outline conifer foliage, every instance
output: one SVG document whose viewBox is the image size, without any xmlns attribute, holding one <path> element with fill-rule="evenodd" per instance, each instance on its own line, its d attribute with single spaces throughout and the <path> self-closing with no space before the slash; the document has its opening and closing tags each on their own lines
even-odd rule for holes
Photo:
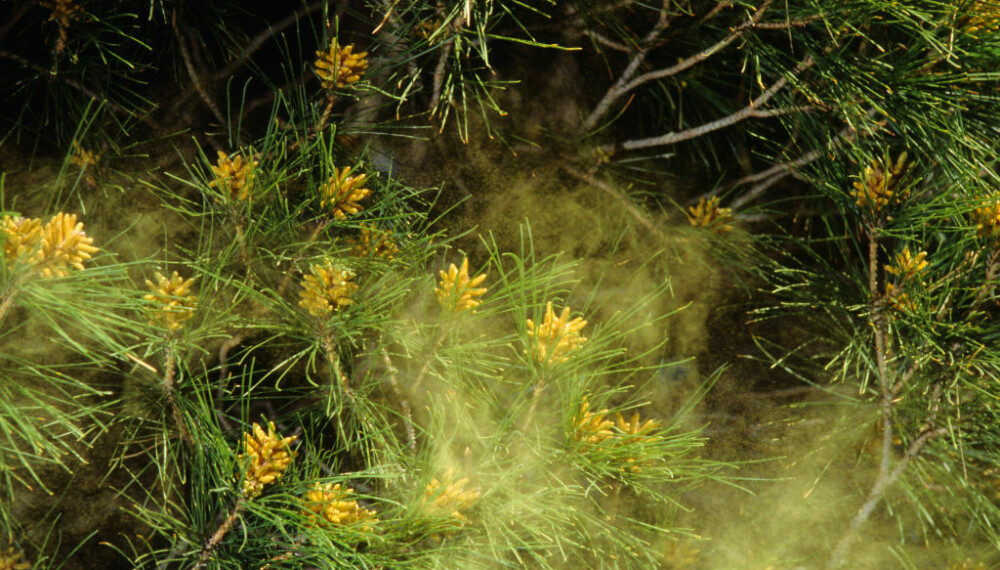
<svg viewBox="0 0 1000 570">
<path fill-rule="evenodd" d="M 862 559 L 906 567 L 985 567 L 1000 560 L 996 474 L 1000 472 L 1000 313 L 1000 178 L 996 171 L 1000 8 L 992 2 L 773 1 L 323 0 L 262 8 L 221 0 L 8 0 L 0 7 L 0 160 L 0 203 L 0 568 L 138 567 L 143 568 L 567 568 L 857 567 Z M 664 333 L 677 318 L 668 268 L 687 255 L 750 292 L 749 320 L 802 332 L 806 339 L 752 337 L 754 355 L 810 395 L 784 410 L 797 426 L 830 402 L 861 425 L 863 445 L 837 447 L 826 464 L 862 467 L 823 525 L 824 537 L 785 553 L 764 533 L 753 550 L 729 546 L 712 523 L 766 510 L 749 498 L 780 478 L 762 462 L 729 456 L 711 443 L 728 434 L 710 424 L 726 406 L 705 403 L 716 381 L 734 385 L 726 370 L 689 365 Z M 603 223 L 619 212 L 600 271 L 536 242 L 527 214 L 493 233 L 464 234 L 457 193 L 479 206 L 480 189 L 461 183 L 472 165 L 438 158 L 481 143 L 512 159 L 494 172 L 508 192 L 547 169 L 600 194 L 579 211 Z M 394 151 L 419 157 L 408 174 L 442 180 L 442 188 L 421 188 L 397 170 Z M 83 531 L 79 513 L 96 510 L 82 484 L 114 512 Z M 705 507 L 730 492 L 732 514 Z M 556 216 L 562 234 L 586 222 Z M 732 400 L 760 397 L 744 385 Z M 692 370 L 683 389 L 669 383 Z"/>
</svg>

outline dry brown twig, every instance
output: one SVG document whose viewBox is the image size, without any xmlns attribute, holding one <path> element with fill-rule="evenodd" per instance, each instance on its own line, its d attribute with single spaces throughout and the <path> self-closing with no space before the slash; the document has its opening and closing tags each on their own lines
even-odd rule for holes
<svg viewBox="0 0 1000 570">
<path fill-rule="evenodd" d="M 635 75 L 655 41 L 668 25 L 670 18 L 666 16 L 666 5 L 657 24 L 640 43 L 633 59 L 616 82 L 608 91 L 583 123 L 584 130 L 589 131 L 595 128 L 600 120 L 608 113 L 611 106 L 622 97 L 646 83 L 678 74 L 706 60 L 741 37 L 746 31 L 754 29 L 777 30 L 803 26 L 818 19 L 820 16 L 796 21 L 765 23 L 760 22 L 774 0 L 765 0 L 749 20 L 731 30 L 728 35 L 711 46 L 669 67 L 648 72 L 636 77 Z M 726 3 L 719 3 L 706 18 L 715 14 Z M 615 49 L 625 46 L 619 44 Z"/>
<path fill-rule="evenodd" d="M 622 89 L 629 82 L 645 61 L 648 54 L 648 49 L 658 38 L 661 33 L 668 27 L 671 20 L 669 13 L 670 0 L 664 0 L 657 22 L 647 34 L 639 41 L 635 53 L 627 66 L 613 86 L 607 91 L 602 99 L 584 122 L 582 127 L 586 131 L 590 131 L 596 126 L 598 121 L 605 115 L 613 102 L 617 100 L 628 91 Z"/>
<path fill-rule="evenodd" d="M 222 126 L 226 126 L 227 122 L 221 111 L 209 94 L 205 85 L 197 71 L 192 59 L 191 54 L 184 36 L 181 32 L 180 27 L 177 21 L 177 8 L 171 13 L 171 24 L 181 57 L 193 86 L 199 97 L 212 113 Z M 212 138 L 208 138 L 208 142 L 218 151 L 222 150 L 218 142 Z"/>
<path fill-rule="evenodd" d="M 623 150 L 636 150 L 676 144 L 683 141 L 700 137 L 712 132 L 725 128 L 749 118 L 761 118 L 772 117 L 793 112 L 799 112 L 811 110 L 812 106 L 796 106 L 782 109 L 770 110 L 760 109 L 765 105 L 781 91 L 788 83 L 788 77 L 781 77 L 773 84 L 745 107 L 725 117 L 701 125 L 677 132 L 671 132 L 660 136 L 630 140 L 623 143 L 619 147 L 611 144 L 602 146 L 601 150 L 609 155 L 619 148 Z M 811 55 L 805 57 L 790 74 L 796 76 L 816 63 Z"/>
</svg>

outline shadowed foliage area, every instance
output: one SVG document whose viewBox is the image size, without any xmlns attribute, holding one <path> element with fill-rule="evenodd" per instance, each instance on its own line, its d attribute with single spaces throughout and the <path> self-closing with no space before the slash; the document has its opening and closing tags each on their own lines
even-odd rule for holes
<svg viewBox="0 0 1000 570">
<path fill-rule="evenodd" d="M 1000 7 L 993 2 L 752 1 L 353 0 L 251 4 L 219 0 L 8 0 L 0 2 L 0 545 L 0 568 L 905 568 L 989 569 L 1000 563 L 997 518 L 1000 226 L 996 142 Z"/>
</svg>

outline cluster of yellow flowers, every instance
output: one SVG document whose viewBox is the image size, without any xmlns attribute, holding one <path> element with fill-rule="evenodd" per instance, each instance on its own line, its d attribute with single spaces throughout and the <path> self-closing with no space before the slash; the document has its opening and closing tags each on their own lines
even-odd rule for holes
<svg viewBox="0 0 1000 570">
<path fill-rule="evenodd" d="M 418 37 L 428 40 L 428 45 L 434 45 L 435 43 L 448 35 L 448 30 L 441 34 L 436 35 L 443 22 L 440 18 L 432 20 L 423 21 L 413 28 L 412 33 Z"/>
<path fill-rule="evenodd" d="M 91 245 L 93 241 L 83 230 L 83 222 L 77 222 L 75 214 L 57 213 L 44 227 L 40 219 L 6 216 L 0 221 L 0 237 L 2 241 L 7 268 L 11 269 L 18 265 L 31 267 L 39 271 L 43 277 L 64 277 L 69 275 L 70 269 L 84 270 L 83 262 L 90 259 L 93 253 L 97 252 L 98 248 Z"/>
<path fill-rule="evenodd" d="M 0 550 L 0 570 L 29 570 L 33 564 L 25 560 L 23 552 L 16 549 L 11 545 L 6 551 Z"/>
<path fill-rule="evenodd" d="M 364 532 L 370 532 L 374 529 L 371 525 L 378 522 L 377 512 L 360 506 L 357 500 L 348 499 L 354 490 L 350 488 L 342 491 L 341 484 L 327 484 L 323 485 L 316 483 L 311 490 L 306 493 L 304 514 L 314 519 L 321 519 L 336 525 L 350 525 L 361 524 L 360 529 Z"/>
<path fill-rule="evenodd" d="M 993 198 L 992 200 L 983 202 L 980 206 L 973 210 L 972 215 L 973 219 L 976 224 L 978 234 L 982 237 L 995 237 L 1000 235 L 1000 198 Z"/>
<path fill-rule="evenodd" d="M 392 238 L 392 232 L 379 230 L 369 225 L 362 225 L 359 239 L 350 239 L 353 253 L 359 256 L 366 257 L 393 259 L 400 250 Z"/>
<path fill-rule="evenodd" d="M 859 207 L 866 207 L 877 212 L 901 200 L 905 199 L 908 194 L 908 189 L 898 189 L 908 167 L 906 152 L 902 152 L 897 158 L 895 162 L 889 161 L 888 168 L 883 168 L 876 162 L 865 168 L 860 180 L 853 183 L 854 189 L 851 193 Z"/>
<path fill-rule="evenodd" d="M 303 278 L 299 304 L 313 316 L 322 317 L 353 303 L 352 297 L 360 287 L 352 281 L 355 276 L 354 271 L 338 268 L 328 264 L 315 264 L 310 266 L 311 275 L 307 275 Z"/>
<path fill-rule="evenodd" d="M 1000 4 L 995 0 L 976 0 L 964 10 L 964 15 L 959 21 L 958 29 L 963 29 L 966 33 L 973 34 L 980 32 L 989 32 L 996 31 L 1000 26 Z"/>
<path fill-rule="evenodd" d="M 637 411 L 627 421 L 620 412 L 615 414 L 615 422 L 608 419 L 609 410 L 605 409 L 595 412 L 591 411 L 589 400 L 585 398 L 573 422 L 573 436 L 576 441 L 592 445 L 598 445 L 610 440 L 616 445 L 624 445 L 641 442 L 648 443 L 659 441 L 661 437 L 652 433 L 660 427 L 660 422 L 651 419 L 641 420 Z M 626 457 L 620 470 L 635 473 L 641 472 L 644 461 L 635 457 Z"/>
<path fill-rule="evenodd" d="M 297 436 L 283 438 L 275 432 L 274 422 L 268 422 L 268 433 L 257 423 L 252 423 L 252 433 L 244 433 L 244 451 L 239 457 L 241 461 L 249 460 L 249 465 L 244 477 L 242 491 L 247 498 L 255 498 L 263 492 L 264 487 L 274 482 L 281 477 L 297 453 L 288 448 L 296 440 Z"/>
<path fill-rule="evenodd" d="M 447 271 L 439 271 L 440 280 L 434 293 L 442 307 L 451 312 L 456 313 L 466 310 L 474 312 L 474 308 L 482 302 L 478 298 L 484 295 L 488 289 L 484 287 L 478 287 L 488 276 L 484 273 L 470 279 L 468 272 L 468 258 L 464 257 L 460 267 L 450 264 Z"/>
<path fill-rule="evenodd" d="M 189 295 L 195 278 L 183 279 L 175 270 L 168 279 L 158 271 L 155 275 L 157 282 L 146 280 L 146 284 L 152 293 L 144 295 L 144 299 L 157 305 L 149 310 L 150 324 L 164 327 L 172 333 L 180 330 L 193 315 L 197 302 L 197 295 Z"/>
<path fill-rule="evenodd" d="M 886 300 L 892 308 L 901 311 L 912 311 L 916 309 L 916 305 L 908 294 L 904 290 L 908 282 L 919 277 L 929 263 L 926 261 L 927 251 L 920 251 L 915 257 L 910 251 L 908 247 L 895 256 L 895 265 L 885 265 L 886 272 L 900 278 L 900 284 L 886 283 Z"/>
<path fill-rule="evenodd" d="M 73 154 L 70 158 L 70 163 L 77 165 L 83 170 L 85 170 L 98 164 L 102 158 L 99 153 L 87 150 L 80 146 L 77 141 L 74 141 L 72 146 L 73 150 Z"/>
<path fill-rule="evenodd" d="M 542 322 L 537 324 L 531 318 L 527 319 L 527 335 L 534 340 L 532 351 L 533 357 L 539 362 L 545 364 L 552 364 L 564 362 L 568 359 L 568 355 L 586 342 L 587 338 L 580 335 L 580 331 L 586 326 L 587 321 L 579 317 L 570 320 L 570 307 L 565 307 L 559 317 L 556 318 L 551 301 L 547 303 Z"/>
<path fill-rule="evenodd" d="M 327 51 L 316 51 L 317 59 L 314 63 L 315 70 L 321 81 L 323 88 L 330 90 L 343 87 L 349 84 L 359 81 L 369 66 L 366 56 L 368 52 L 353 53 L 354 45 L 349 45 L 342 48 L 338 46 L 338 39 L 334 37 Z"/>
<path fill-rule="evenodd" d="M 723 208 L 719 207 L 720 199 L 716 196 L 712 196 L 706 200 L 705 196 L 701 198 L 696 206 L 689 207 L 689 211 L 686 215 L 690 224 L 695 227 L 707 228 L 714 232 L 719 233 L 731 231 L 732 229 L 731 223 L 733 219 L 732 210 L 729 208 Z"/>
<path fill-rule="evenodd" d="M 590 444 L 598 444 L 616 435 L 613 430 L 614 422 L 606 418 L 609 410 L 602 410 L 597 413 L 590 411 L 590 405 L 589 400 L 585 398 L 582 403 L 579 411 L 574 421 L 574 440 L 581 441 Z"/>
<path fill-rule="evenodd" d="M 455 480 L 456 471 L 448 469 L 440 480 L 434 477 L 426 486 L 422 504 L 428 512 L 437 515 L 449 515 L 464 525 L 471 521 L 460 511 L 470 509 L 479 499 L 482 492 L 478 489 L 465 489 L 470 480 L 466 478 Z"/>
<path fill-rule="evenodd" d="M 925 269 L 928 264 L 926 260 L 927 255 L 927 251 L 921 251 L 914 257 L 907 246 L 903 252 L 895 256 L 896 265 L 886 265 L 885 269 L 887 272 L 905 279 L 914 277 Z"/>
<path fill-rule="evenodd" d="M 255 169 L 260 163 L 255 160 L 246 160 L 240 152 L 231 158 L 224 151 L 218 151 L 217 165 L 210 167 L 215 175 L 215 180 L 209 182 L 209 186 L 218 190 L 224 199 L 233 200 L 247 201 L 252 199 L 252 188 L 255 176 Z"/>
<path fill-rule="evenodd" d="M 68 28 L 71 21 L 80 17 L 83 8 L 73 0 L 40 0 L 39 5 L 50 10 L 50 13 L 47 21 L 57 23 L 59 36 L 56 42 L 55 51 L 57 54 L 61 54 L 65 51 L 68 38 Z"/>
<path fill-rule="evenodd" d="M 909 294 L 905 292 L 903 286 L 898 286 L 891 283 L 886 283 L 886 288 L 885 297 L 888 304 L 892 309 L 899 311 L 912 312 L 918 308 Z"/>
<path fill-rule="evenodd" d="M 351 167 L 345 167 L 341 169 L 334 167 L 334 176 L 330 178 L 328 182 L 320 186 L 319 191 L 321 198 L 321 206 L 329 208 L 335 219 L 344 220 L 348 214 L 355 214 L 363 210 L 359 202 L 372 192 L 363 186 L 367 178 L 366 173 L 350 177 Z"/>
<path fill-rule="evenodd" d="M 39 2 L 41 6 L 50 10 L 48 21 L 62 21 L 70 19 L 76 16 L 83 9 L 73 0 L 43 0 Z"/>
</svg>

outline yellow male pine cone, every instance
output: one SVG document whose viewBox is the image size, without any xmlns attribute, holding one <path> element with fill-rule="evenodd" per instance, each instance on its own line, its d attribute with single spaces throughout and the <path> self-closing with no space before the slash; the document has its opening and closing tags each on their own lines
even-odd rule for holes
<svg viewBox="0 0 1000 570">
<path fill-rule="evenodd" d="M 909 192 L 905 189 L 899 190 L 900 184 L 909 166 L 907 162 L 907 152 L 902 152 L 895 162 L 889 161 L 889 166 L 884 168 L 875 162 L 864 169 L 859 181 L 853 183 L 854 189 L 851 193 L 859 207 L 865 207 L 875 212 L 879 211 L 906 198 Z"/>
<path fill-rule="evenodd" d="M 317 59 L 314 63 L 315 70 L 321 81 L 323 88 L 330 90 L 343 87 L 351 83 L 359 81 L 369 65 L 366 57 L 368 52 L 352 53 L 354 48 L 353 44 L 340 48 L 338 44 L 338 39 L 334 37 L 327 51 L 316 51 Z"/>
<path fill-rule="evenodd" d="M 915 256 L 912 255 L 908 247 L 905 247 L 903 252 L 895 256 L 896 265 L 885 265 L 885 270 L 889 273 L 904 278 L 910 278 L 922 272 L 928 264 L 926 260 L 927 255 L 927 251 L 921 251 Z"/>
<path fill-rule="evenodd" d="M 334 166 L 334 176 L 330 178 L 328 182 L 320 186 L 319 191 L 321 198 L 321 206 L 329 208 L 335 219 L 344 220 L 348 214 L 356 214 L 364 209 L 358 202 L 368 196 L 372 192 L 363 186 L 367 178 L 366 173 L 350 177 L 351 167 L 345 167 L 341 170 Z"/>
<path fill-rule="evenodd" d="M 616 415 L 616 426 L 621 432 L 627 441 L 637 441 L 644 438 L 658 440 L 658 436 L 649 436 L 650 432 L 660 427 L 660 421 L 649 419 L 641 422 L 639 413 L 635 412 L 627 422 L 619 411 Z"/>
<path fill-rule="evenodd" d="M 216 177 L 213 181 L 209 182 L 209 186 L 218 190 L 224 199 L 245 201 L 252 200 L 252 188 L 255 175 L 255 168 L 259 165 L 259 161 L 245 160 L 241 153 L 231 158 L 224 152 L 220 150 L 218 154 L 217 165 L 210 167 Z"/>
<path fill-rule="evenodd" d="M 351 281 L 356 275 L 350 269 L 341 269 L 325 265 L 310 265 L 311 275 L 305 275 L 301 283 L 302 289 L 300 293 L 300 305 L 308 311 L 312 316 L 323 317 L 353 303 L 352 297 L 358 291 L 359 286 Z"/>
<path fill-rule="evenodd" d="M 360 529 L 365 532 L 371 532 L 373 523 L 378 523 L 377 512 L 360 506 L 357 500 L 348 499 L 354 490 L 349 488 L 345 490 L 341 490 L 341 484 L 323 484 L 315 483 L 312 489 L 306 493 L 304 514 L 314 519 L 320 518 L 335 525 L 352 525 L 361 523 Z"/>
<path fill-rule="evenodd" d="M 87 150 L 80 146 L 77 141 L 74 141 L 72 146 L 73 150 L 73 154 L 70 158 L 70 163 L 77 165 L 83 170 L 85 170 L 98 164 L 102 158 L 100 154 L 94 151 Z"/>
<path fill-rule="evenodd" d="M 534 339 L 533 348 L 533 356 L 539 363 L 558 363 L 566 361 L 570 353 L 588 340 L 579 334 L 588 322 L 580 318 L 570 319 L 570 310 L 568 306 L 564 308 L 560 316 L 556 318 L 551 302 L 548 301 L 542 322 L 536 325 L 532 319 L 527 319 L 527 335 Z"/>
<path fill-rule="evenodd" d="M 41 261 L 42 257 L 41 245 L 43 233 L 41 220 L 31 218 L 5 216 L 0 223 L 0 238 L 3 242 L 4 257 L 8 271 L 18 264 L 34 265 Z"/>
<path fill-rule="evenodd" d="M 464 488 L 469 482 L 468 477 L 454 481 L 455 473 L 452 469 L 443 474 L 442 480 L 434 478 L 427 484 L 422 502 L 426 510 L 435 514 L 449 515 L 465 525 L 471 521 L 460 511 L 469 509 L 477 502 L 481 495 L 480 489 L 468 490 Z"/>
<path fill-rule="evenodd" d="M 399 251 L 397 244 L 393 240 L 393 235 L 391 231 L 385 230 L 379 230 L 369 225 L 362 225 L 359 239 L 349 238 L 349 242 L 352 246 L 352 252 L 358 256 L 376 258 L 393 259 Z"/>
<path fill-rule="evenodd" d="M 718 196 L 712 196 L 707 201 L 705 197 L 700 198 L 698 204 L 689 208 L 686 214 L 690 225 L 701 228 L 707 228 L 714 232 L 719 233 L 727 232 L 732 230 L 730 223 L 733 219 L 731 208 L 723 208 L 719 207 L 720 200 Z"/>
<path fill-rule="evenodd" d="M 589 400 L 585 398 L 581 404 L 579 411 L 574 421 L 574 440 L 592 444 L 598 444 L 614 436 L 612 429 L 615 425 L 613 421 L 606 419 L 606 415 L 610 412 L 605 408 L 596 413 L 589 410 Z"/>
<path fill-rule="evenodd" d="M 297 453 L 288 448 L 298 437 L 292 436 L 283 438 L 275 432 L 274 422 L 268 422 L 268 433 L 264 431 L 258 423 L 252 423 L 252 433 L 244 433 L 244 452 L 238 457 L 242 461 L 249 461 L 249 465 L 244 477 L 242 491 L 247 498 L 255 498 L 263 492 L 264 487 L 274 482 L 281 477 Z"/>
<path fill-rule="evenodd" d="M 0 548 L 0 570 L 29 570 L 32 564 L 24 559 L 24 553 L 11 546 L 5 551 Z"/>
<path fill-rule="evenodd" d="M 478 299 L 488 291 L 486 287 L 478 287 L 488 276 L 484 273 L 470 279 L 468 272 L 468 258 L 466 257 L 459 268 L 453 264 L 449 264 L 448 271 L 439 271 L 440 279 L 438 286 L 434 291 L 441 306 L 450 311 L 457 313 L 468 309 L 472 309 L 482 302 Z"/>
<path fill-rule="evenodd" d="M 973 220 L 976 224 L 977 232 L 981 237 L 995 237 L 1000 235 L 1000 198 L 994 196 L 991 201 L 985 203 L 973 210 L 972 214 Z"/>
<path fill-rule="evenodd" d="M 144 299 L 157 305 L 149 310 L 150 324 L 166 327 L 171 333 L 180 330 L 193 315 L 197 302 L 197 296 L 189 294 L 195 278 L 183 279 L 175 270 L 169 278 L 157 272 L 155 275 L 157 279 L 155 283 L 146 279 L 146 284 L 152 293 L 144 295 Z"/>
<path fill-rule="evenodd" d="M 70 267 L 79 270 L 84 270 L 83 262 L 91 258 L 92 254 L 98 251 L 97 247 L 92 246 L 93 238 L 87 237 L 83 229 L 83 222 L 76 222 L 77 216 L 73 214 L 58 213 L 45 225 L 42 231 L 41 257 L 40 266 L 43 277 L 64 277 L 68 275 Z"/>
</svg>

